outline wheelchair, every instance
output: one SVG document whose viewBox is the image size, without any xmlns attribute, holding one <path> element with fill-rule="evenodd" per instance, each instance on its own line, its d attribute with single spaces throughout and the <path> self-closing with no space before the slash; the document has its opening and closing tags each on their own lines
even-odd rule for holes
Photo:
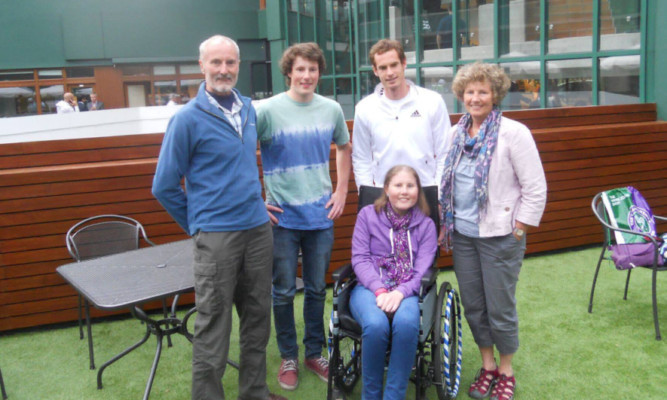
<svg viewBox="0 0 667 400">
<path fill-rule="evenodd" d="M 460 380 L 462 356 L 462 344 L 460 303 L 458 294 L 449 282 L 443 282 L 438 289 L 436 283 L 437 276 L 436 257 L 433 264 L 422 278 L 419 293 L 420 324 L 418 345 L 413 370 L 410 379 L 415 385 L 416 400 L 425 399 L 426 390 L 433 385 L 440 400 L 453 399 L 457 396 Z M 333 272 L 332 277 L 334 281 L 333 296 L 333 309 L 329 326 L 328 348 L 329 352 L 329 372 L 327 392 L 327 400 L 333 400 L 334 394 L 350 395 L 361 375 L 361 327 L 354 319 L 349 309 L 349 297 L 352 290 L 357 283 L 351 264 L 346 264 Z M 367 204 L 372 204 L 382 193 L 383 189 L 361 186 L 359 196 L 358 210 Z M 423 187 L 431 212 L 431 217 L 438 227 L 437 187 Z"/>
</svg>

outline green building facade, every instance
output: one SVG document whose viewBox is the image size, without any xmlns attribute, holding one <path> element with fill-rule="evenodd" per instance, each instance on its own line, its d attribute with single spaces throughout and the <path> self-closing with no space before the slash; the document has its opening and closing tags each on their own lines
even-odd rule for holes
<svg viewBox="0 0 667 400">
<path fill-rule="evenodd" d="M 667 2 L 656 0 L 230 0 L 79 0 L 63 1 L 35 0 L 13 1 L 0 1 L 0 115 L 5 117 L 55 112 L 54 105 L 66 90 L 85 98 L 94 90 L 110 108 L 165 104 L 172 92 L 186 100 L 193 95 L 202 77 L 197 64 L 199 42 L 218 32 L 236 39 L 241 49 L 242 63 L 238 88 L 257 100 L 286 89 L 277 64 L 284 49 L 295 42 L 317 41 L 326 54 L 327 68 L 320 82 L 319 92 L 340 102 L 348 119 L 353 117 L 354 104 L 378 84 L 367 56 L 369 48 L 380 38 L 394 38 L 404 45 L 408 61 L 407 76 L 418 84 L 440 92 L 452 113 L 463 110 L 450 90 L 453 77 L 462 65 L 479 60 L 501 64 L 514 82 L 501 108 L 519 109 L 657 102 L 660 119 L 667 117 L 667 77 L 659 72 L 667 60 L 665 45 Z"/>
</svg>

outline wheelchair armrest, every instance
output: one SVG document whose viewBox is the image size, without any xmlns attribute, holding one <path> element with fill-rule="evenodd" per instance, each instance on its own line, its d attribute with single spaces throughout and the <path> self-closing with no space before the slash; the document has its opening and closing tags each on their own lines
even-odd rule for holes
<svg viewBox="0 0 667 400">
<path fill-rule="evenodd" d="M 436 267 L 432 266 L 424 273 L 422 277 L 420 282 L 422 287 L 429 287 L 435 283 L 437 279 L 437 274 L 438 270 Z"/>
<path fill-rule="evenodd" d="M 332 278 L 335 282 L 339 282 L 348 278 L 354 273 L 354 271 L 351 264 L 349 263 L 342 266 L 335 270 L 332 274 Z"/>
</svg>

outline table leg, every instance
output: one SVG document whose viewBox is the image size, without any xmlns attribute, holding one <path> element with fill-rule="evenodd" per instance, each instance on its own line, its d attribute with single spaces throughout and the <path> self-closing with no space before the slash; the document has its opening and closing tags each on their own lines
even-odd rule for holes
<svg viewBox="0 0 667 400">
<path fill-rule="evenodd" d="M 148 400 L 150 393 L 159 361 L 161 354 L 163 338 L 163 335 L 161 331 L 158 326 L 158 331 L 156 332 L 156 336 L 157 342 L 156 351 L 153 363 L 151 369 L 148 381 L 147 382 L 144 394 L 143 400 Z"/>
<path fill-rule="evenodd" d="M 87 330 L 88 340 L 89 353 L 90 369 L 93 370 L 95 369 L 94 358 L 93 342 L 92 335 L 91 321 L 90 312 L 90 307 L 89 302 L 85 299 L 83 299 L 85 308 L 85 314 Z"/>
<path fill-rule="evenodd" d="M 103 385 L 102 384 L 102 373 L 106 367 L 112 364 L 132 351 L 140 346 L 147 341 L 150 336 L 151 332 L 150 328 L 148 324 L 146 324 L 146 332 L 143 338 L 138 342 L 128 348 L 114 357 L 110 360 L 103 364 L 100 368 L 97 375 L 97 383 L 98 389 L 102 389 Z"/>
<path fill-rule="evenodd" d="M 163 299 L 162 302 L 163 311 L 163 315 L 164 319 L 170 318 L 169 317 L 168 310 L 167 308 L 166 299 Z M 171 335 L 169 333 L 167 336 L 168 343 L 168 347 L 172 347 Z"/>
<path fill-rule="evenodd" d="M 156 337 L 157 345 L 154 359 L 146 386 L 143 399 L 148 400 L 154 379 L 161 354 L 163 342 L 165 335 L 169 338 L 171 334 L 183 332 L 181 330 L 182 322 L 180 319 L 173 317 L 169 317 L 159 320 L 155 320 L 151 318 L 138 306 L 134 306 L 131 310 L 133 316 L 145 322 L 150 333 L 154 334 Z"/>
<path fill-rule="evenodd" d="M 0 371 L 0 388 L 2 395 L 2 399 L 7 399 L 8 397 L 5 389 L 4 382 L 2 376 L 1 369 Z"/>
</svg>

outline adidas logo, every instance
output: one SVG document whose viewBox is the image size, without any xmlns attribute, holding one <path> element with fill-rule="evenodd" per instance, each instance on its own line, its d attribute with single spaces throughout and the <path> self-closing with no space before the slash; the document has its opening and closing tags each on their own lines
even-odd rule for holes
<svg viewBox="0 0 667 400">
<path fill-rule="evenodd" d="M 418 110 L 416 110 L 409 116 L 412 117 L 421 117 L 421 115 Z"/>
</svg>

